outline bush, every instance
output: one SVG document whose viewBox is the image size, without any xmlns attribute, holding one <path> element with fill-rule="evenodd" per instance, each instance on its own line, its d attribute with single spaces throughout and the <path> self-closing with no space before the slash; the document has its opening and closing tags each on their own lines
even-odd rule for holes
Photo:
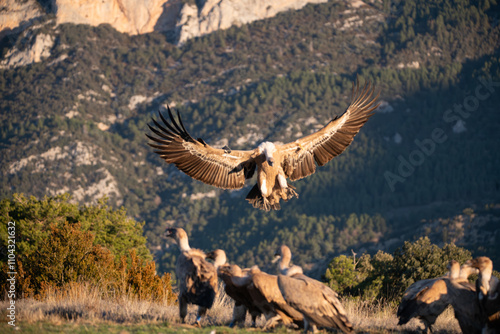
<svg viewBox="0 0 500 334">
<path fill-rule="evenodd" d="M 21 194 L 15 194 L 12 200 L 6 199 L 0 202 L 1 228 L 1 246 L 4 253 L 9 249 L 7 227 L 9 222 L 15 222 L 15 267 L 9 269 L 6 255 L 1 258 L 0 287 L 7 291 L 7 272 L 17 271 L 16 280 L 16 292 L 17 298 L 30 296 L 41 297 L 50 289 L 59 288 L 74 282 L 88 282 L 99 287 L 107 295 L 116 296 L 131 294 L 143 299 L 173 301 L 173 297 L 169 273 L 160 277 L 156 273 L 156 267 L 148 250 L 145 245 L 145 239 L 142 235 L 142 225 L 127 217 L 124 209 L 113 210 L 108 207 L 105 200 L 100 200 L 97 205 L 81 207 L 77 204 L 71 203 L 68 195 L 49 197 L 39 200 L 33 197 L 27 198 Z"/>
<path fill-rule="evenodd" d="M 369 254 L 363 254 L 355 265 L 353 258 L 342 255 L 332 260 L 325 274 L 329 286 L 338 288 L 338 292 L 346 294 L 359 295 L 369 299 L 399 300 L 407 288 L 415 282 L 424 279 L 437 277 L 446 273 L 449 261 L 453 259 L 461 263 L 471 258 L 471 253 L 467 250 L 452 244 L 446 244 L 441 248 L 431 243 L 428 237 L 422 237 L 413 243 L 406 241 L 402 247 L 397 249 L 393 255 L 380 251 L 371 258 Z"/>
</svg>

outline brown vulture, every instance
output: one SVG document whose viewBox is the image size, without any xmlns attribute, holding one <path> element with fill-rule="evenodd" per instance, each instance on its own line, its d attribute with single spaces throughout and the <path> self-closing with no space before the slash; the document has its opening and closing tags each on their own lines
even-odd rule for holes
<svg viewBox="0 0 500 334">
<path fill-rule="evenodd" d="M 216 268 L 213 264 L 206 260 L 206 255 L 202 250 L 190 248 L 186 232 L 181 228 L 168 228 L 165 235 L 175 240 L 181 252 L 177 260 L 176 269 L 176 274 L 178 282 L 179 292 L 178 300 L 179 304 L 179 311 L 181 320 L 184 324 L 187 313 L 187 307 L 188 303 L 198 305 L 199 307 L 196 321 L 196 325 L 200 325 L 201 317 L 205 315 L 208 309 L 212 307 L 218 288 L 218 281 Z"/>
<path fill-rule="evenodd" d="M 278 282 L 279 288 L 287 304 L 302 313 L 304 320 L 304 328 L 306 332 L 311 329 L 314 334 L 317 327 L 338 329 L 345 333 L 351 333 L 354 331 L 352 323 L 349 320 L 346 311 L 339 301 L 337 293 L 324 284 L 307 276 L 302 273 L 302 268 L 298 266 L 289 267 L 291 256 L 290 249 L 284 245 L 277 250 L 276 255 L 280 260 L 279 266 L 281 274 L 278 277 Z"/>
<path fill-rule="evenodd" d="M 399 319 L 398 325 L 404 325 L 414 318 L 420 319 L 424 325 L 424 332 L 432 331 L 432 326 L 435 322 L 437 318 L 446 308 L 450 303 L 450 297 L 448 293 L 448 285 L 446 280 L 451 278 L 455 279 L 460 276 L 460 265 L 456 260 L 451 260 L 447 267 L 449 271 L 445 276 L 435 278 L 420 280 L 412 284 L 407 288 L 399 305 L 397 312 L 397 316 Z"/>
<path fill-rule="evenodd" d="M 277 281 L 277 276 L 268 274 L 261 271 L 256 265 L 251 268 L 242 270 L 238 265 L 227 265 L 219 267 L 219 274 L 226 276 L 234 287 L 240 289 L 244 289 L 247 291 L 242 293 L 246 299 L 249 309 L 253 309 L 257 315 L 256 308 L 259 313 L 264 315 L 266 319 L 265 329 L 269 329 L 274 327 L 279 323 L 286 325 L 294 324 L 299 327 L 303 327 L 303 319 L 301 314 L 287 304 L 280 292 Z"/>
<path fill-rule="evenodd" d="M 236 265 L 225 264 L 226 256 L 224 250 L 218 249 L 208 253 L 206 257 L 215 261 L 213 262 L 219 264 L 218 269 L 218 277 L 224 282 L 226 294 L 234 300 L 233 316 L 229 327 L 233 327 L 240 324 L 244 324 L 246 317 L 246 312 L 250 313 L 252 320 L 252 327 L 255 327 L 256 320 L 262 313 L 258 307 L 254 304 L 246 286 L 238 286 L 233 283 L 233 278 L 237 276 L 242 276 L 246 273 L 248 273 L 250 269 L 246 269 L 242 270 Z M 224 258 L 224 263 L 220 259 Z"/>
<path fill-rule="evenodd" d="M 373 97 L 374 87 L 368 83 L 360 88 L 358 81 L 355 89 L 353 84 L 351 103 L 343 115 L 332 118 L 321 130 L 286 144 L 264 142 L 252 150 L 231 150 L 227 147 L 215 148 L 209 145 L 201 138 L 195 139 L 188 133 L 178 112 L 176 118 L 168 107 L 169 121 L 159 112 L 162 124 L 153 119 L 153 125 L 148 125 L 153 134 L 145 134 L 153 142 L 148 144 L 168 163 L 174 164 L 178 169 L 195 179 L 223 189 L 241 189 L 245 184 L 245 180 L 251 178 L 257 169 L 257 184 L 251 189 L 246 198 L 253 206 L 267 211 L 280 209 L 280 199 L 287 200 L 298 196 L 293 187 L 287 180 L 295 181 L 315 173 L 316 165 L 322 166 L 344 151 L 378 106 L 376 102 L 378 95 Z"/>
<path fill-rule="evenodd" d="M 479 277 L 476 283 L 476 288 L 477 300 L 481 310 L 483 325 L 483 333 L 500 333 L 500 283 L 498 278 L 492 275 L 493 271 L 493 264 L 490 258 L 483 256 L 471 260 L 468 263 L 479 270 Z"/>
</svg>

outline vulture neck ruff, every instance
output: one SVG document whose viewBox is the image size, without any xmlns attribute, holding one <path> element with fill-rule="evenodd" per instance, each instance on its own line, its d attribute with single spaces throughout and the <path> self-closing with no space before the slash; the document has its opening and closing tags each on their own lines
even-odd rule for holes
<svg viewBox="0 0 500 334">
<path fill-rule="evenodd" d="M 276 150 L 274 143 L 265 141 L 267 142 L 265 142 L 261 143 L 258 147 L 260 152 L 261 152 L 265 155 L 266 159 L 266 161 L 273 161 L 274 159 L 273 155 Z"/>
<path fill-rule="evenodd" d="M 456 279 L 459 277 L 460 273 L 460 266 L 458 262 L 456 261 L 452 261 L 449 266 L 449 271 L 450 269 L 449 276 L 452 279 Z"/>
<path fill-rule="evenodd" d="M 178 246 L 181 252 L 189 252 L 191 249 L 189 245 L 188 239 L 187 236 L 179 236 L 177 239 Z"/>
</svg>

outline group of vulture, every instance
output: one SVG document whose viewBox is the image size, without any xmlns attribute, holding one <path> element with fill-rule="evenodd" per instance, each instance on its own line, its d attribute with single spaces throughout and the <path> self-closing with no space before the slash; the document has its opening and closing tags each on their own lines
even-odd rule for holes
<svg viewBox="0 0 500 334">
<path fill-rule="evenodd" d="M 165 235 L 175 240 L 180 251 L 176 267 L 176 272 L 179 288 L 178 302 L 181 321 L 185 322 L 188 304 L 199 305 L 195 325 L 200 325 L 201 319 L 213 305 L 218 288 L 218 279 L 223 280 L 226 294 L 234 300 L 233 316 L 230 326 L 242 325 L 249 313 L 254 327 L 260 314 L 265 316 L 264 329 L 268 330 L 279 324 L 316 332 L 318 328 L 337 330 L 347 333 L 355 332 L 353 326 L 339 300 L 337 293 L 324 284 L 303 274 L 302 268 L 296 265 L 290 266 L 291 252 L 287 246 L 283 245 L 276 251 L 274 263 L 279 261 L 279 275 L 271 275 L 261 271 L 257 266 L 243 269 L 236 265 L 226 263 L 226 253 L 220 249 L 207 253 L 190 247 L 186 232 L 181 228 L 168 228 Z M 493 267 L 490 258 L 480 257 L 466 262 L 461 268 L 457 261 L 451 261 L 448 267 L 449 273 L 442 277 L 419 281 L 413 284 L 407 289 L 399 306 L 397 314 L 401 326 L 414 317 L 424 321 L 426 331 L 430 330 L 436 319 L 448 305 L 452 305 L 463 333 L 500 333 L 500 305 L 498 295 L 499 286 L 497 277 L 492 276 Z M 469 283 L 468 276 L 479 272 L 479 278 L 475 285 Z"/>
<path fill-rule="evenodd" d="M 455 316 L 463 333 L 500 333 L 500 300 L 499 296 L 500 290 L 499 279 L 493 275 L 493 262 L 487 257 L 482 256 L 465 262 L 461 267 L 457 261 L 453 260 L 448 264 L 448 273 L 441 277 L 430 279 L 421 280 L 414 283 L 405 291 L 397 312 L 399 320 L 398 325 L 403 325 L 413 318 L 420 319 L 424 325 L 424 332 L 429 332 L 438 317 L 450 304 L 453 308 Z M 478 278 L 474 284 L 469 282 L 469 275 L 478 274 Z"/>
</svg>

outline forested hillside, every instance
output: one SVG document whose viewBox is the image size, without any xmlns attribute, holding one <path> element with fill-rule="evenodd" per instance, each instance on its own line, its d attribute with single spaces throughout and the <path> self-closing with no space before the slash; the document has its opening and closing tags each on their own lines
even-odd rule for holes
<svg viewBox="0 0 500 334">
<path fill-rule="evenodd" d="M 192 246 L 204 249 L 224 248 L 230 260 L 243 265 L 266 265 L 281 242 L 291 247 L 295 262 L 311 269 L 313 264 L 326 265 L 334 255 L 344 252 L 394 248 L 421 235 L 432 234 L 434 243 L 449 242 L 445 224 L 431 224 L 435 221 L 455 221 L 462 211 L 497 222 L 500 199 L 500 116 L 497 109 L 500 101 L 499 5 L 494 1 L 376 1 L 354 9 L 342 0 L 307 6 L 300 11 L 283 13 L 274 18 L 218 32 L 188 42 L 180 48 L 169 43 L 168 37 L 157 33 L 130 37 L 104 25 L 97 28 L 68 24 L 55 27 L 52 21 L 4 42 L 3 55 L 12 44 L 22 49 L 32 34 L 49 34 L 56 39 L 50 58 L 30 66 L 0 70 L 0 146 L 1 162 L 0 198 L 11 197 L 16 191 L 40 197 L 68 192 L 81 204 L 108 195 L 111 205 L 122 206 L 139 221 L 145 221 L 146 236 L 162 271 L 172 268 L 177 250 L 164 245 L 163 230 L 173 224 L 187 229 Z M 381 106 L 356 137 L 350 148 L 308 178 L 293 183 L 300 197 L 283 204 L 279 212 L 259 212 L 243 200 L 253 183 L 239 191 L 219 190 L 197 182 L 164 163 L 146 143 L 147 124 L 166 103 L 181 112 L 184 123 L 194 137 L 200 137 L 213 146 L 249 150 L 264 140 L 287 142 L 316 130 L 348 106 L 352 86 L 358 75 L 362 82 L 372 81 L 380 93 Z M 478 254 L 498 259 L 498 228 L 492 227 L 492 240 L 480 247 L 478 241 L 465 238 L 455 240 Z"/>
</svg>

